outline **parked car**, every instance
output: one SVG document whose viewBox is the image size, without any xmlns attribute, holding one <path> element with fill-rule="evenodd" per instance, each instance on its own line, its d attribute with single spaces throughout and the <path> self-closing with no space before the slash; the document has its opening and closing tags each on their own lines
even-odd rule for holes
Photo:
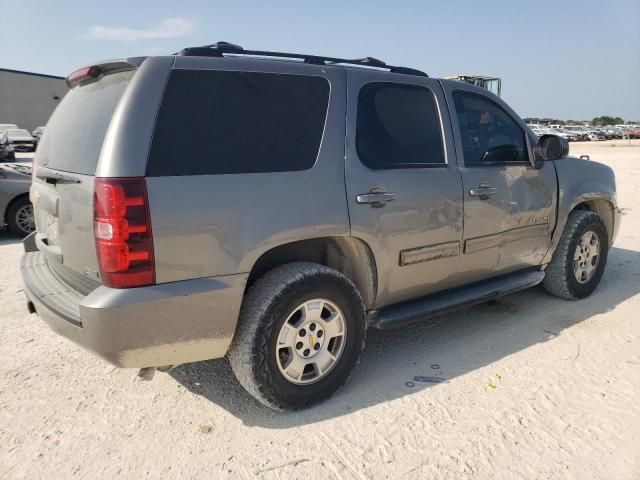
<svg viewBox="0 0 640 480">
<path fill-rule="evenodd" d="M 5 133 L 0 133 L 0 162 L 4 162 L 11 161 L 15 160 L 15 153 L 13 145 L 9 144 L 7 137 Z"/>
<path fill-rule="evenodd" d="M 579 137 L 571 132 L 563 130 L 558 126 L 554 128 L 549 127 L 545 127 L 535 126 L 536 127 L 529 126 L 534 133 L 538 136 L 546 135 L 550 134 L 559 136 L 563 138 L 567 139 L 567 141 L 574 141 Z"/>
<path fill-rule="evenodd" d="M 568 141 L 572 142 L 576 141 L 580 141 L 581 137 L 581 136 L 573 132 L 567 130 L 561 129 L 559 135 L 566 137 Z"/>
<path fill-rule="evenodd" d="M 633 139 L 640 138 L 640 128 L 628 128 L 624 130 L 624 133 L 627 139 L 628 138 Z"/>
<path fill-rule="evenodd" d="M 554 134 L 566 139 L 571 142 L 579 139 L 580 137 L 576 134 L 562 128 L 558 126 L 559 127 L 553 128 L 543 129 L 542 131 L 546 134 Z"/>
<path fill-rule="evenodd" d="M 25 239 L 21 268 L 28 307 L 58 332 L 119 367 L 140 367 L 144 376 L 183 363 L 227 356 L 240 383 L 261 403 L 280 410 L 300 409 L 329 397 L 349 378 L 364 346 L 367 328 L 400 328 L 425 317 L 488 300 L 542 283 L 549 293 L 572 301 L 589 296 L 599 283 L 620 222 L 613 170 L 599 163 L 568 157 L 568 141 L 552 134 L 536 138 L 506 102 L 482 88 L 462 82 L 432 78 L 415 69 L 388 65 L 375 59 L 353 60 L 247 50 L 220 42 L 212 46 L 188 48 L 173 56 L 139 57 L 99 63 L 72 73 L 66 80 L 71 89 L 51 117 L 35 157 L 32 193 L 37 231 Z"/>
<path fill-rule="evenodd" d="M 17 235 L 23 237 L 33 232 L 35 229 L 32 206 L 29 200 L 29 189 L 31 185 L 31 166 L 12 163 L 0 163 L 0 214 L 2 214 L 2 225 L 7 225 L 12 232 Z"/>
<path fill-rule="evenodd" d="M 607 140 L 605 136 L 601 131 L 592 129 L 587 131 L 587 136 L 590 141 L 602 141 Z"/>
<path fill-rule="evenodd" d="M 605 137 L 606 141 L 607 140 L 619 139 L 622 138 L 622 134 L 618 130 L 611 128 L 602 128 L 601 131 Z"/>
<path fill-rule="evenodd" d="M 17 152 L 30 152 L 35 151 L 35 143 L 34 139 L 28 131 L 24 129 L 10 129 L 12 128 L 6 130 L 5 134 L 6 134 L 9 144 L 11 144 Z"/>
<path fill-rule="evenodd" d="M 624 138 L 624 131 L 621 129 L 611 126 L 605 126 L 600 129 L 601 131 L 605 136 L 607 140 Z"/>
<path fill-rule="evenodd" d="M 542 128 L 538 125 L 527 125 L 532 132 L 537 136 L 543 135 L 542 134 Z"/>
<path fill-rule="evenodd" d="M 590 139 L 588 138 L 588 134 L 584 129 L 584 127 L 572 125 L 566 125 L 562 128 L 566 131 L 573 133 L 576 137 L 578 141 L 584 141 Z"/>
</svg>

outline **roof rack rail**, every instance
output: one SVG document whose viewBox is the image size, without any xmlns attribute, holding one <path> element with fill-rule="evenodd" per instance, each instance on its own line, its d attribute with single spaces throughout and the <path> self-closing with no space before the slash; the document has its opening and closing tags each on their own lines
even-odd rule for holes
<svg viewBox="0 0 640 480">
<path fill-rule="evenodd" d="M 173 55 L 180 56 L 196 56 L 223 57 L 226 55 L 239 56 L 244 55 L 258 57 L 266 57 L 301 60 L 305 63 L 317 65 L 352 65 L 385 69 L 391 72 L 412 75 L 428 77 L 426 73 L 416 69 L 405 67 L 388 65 L 384 62 L 378 59 L 371 57 L 367 57 L 359 59 L 349 59 L 311 55 L 293 53 L 251 50 L 246 50 L 240 46 L 222 41 L 209 45 L 185 48 Z"/>
</svg>

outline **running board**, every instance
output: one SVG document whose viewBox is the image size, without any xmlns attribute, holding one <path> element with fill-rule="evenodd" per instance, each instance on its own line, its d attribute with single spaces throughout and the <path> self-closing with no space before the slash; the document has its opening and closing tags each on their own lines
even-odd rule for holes
<svg viewBox="0 0 640 480">
<path fill-rule="evenodd" d="M 376 329 L 389 329 L 399 327 L 410 323 L 427 319 L 435 315 L 444 313 L 464 307 L 492 300 L 539 284 L 544 279 L 545 273 L 539 270 L 527 270 L 488 280 L 465 287 L 434 294 L 417 300 L 388 307 L 372 312 L 369 318 L 369 326 Z"/>
</svg>

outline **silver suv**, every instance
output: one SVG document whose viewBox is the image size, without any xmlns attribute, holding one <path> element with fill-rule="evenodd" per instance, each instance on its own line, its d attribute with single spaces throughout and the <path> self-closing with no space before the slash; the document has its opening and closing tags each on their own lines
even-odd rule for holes
<svg viewBox="0 0 640 480">
<path fill-rule="evenodd" d="M 619 222 L 613 171 L 602 164 L 568 157 L 568 142 L 550 134 L 537 138 L 510 107 L 489 91 L 458 81 L 436 79 L 414 69 L 387 65 L 373 58 L 354 60 L 248 50 L 226 43 L 185 49 L 174 55 L 105 61 L 74 72 L 66 79 L 71 89 L 52 116 L 37 151 L 31 192 L 37 231 L 26 239 L 21 267 L 29 307 L 58 332 L 119 367 L 158 368 L 227 356 L 241 384 L 262 403 L 277 409 L 299 409 L 331 396 L 348 378 L 364 346 L 367 327 L 386 329 L 543 283 L 548 292 L 569 300 L 589 296 L 599 283 Z"/>
</svg>

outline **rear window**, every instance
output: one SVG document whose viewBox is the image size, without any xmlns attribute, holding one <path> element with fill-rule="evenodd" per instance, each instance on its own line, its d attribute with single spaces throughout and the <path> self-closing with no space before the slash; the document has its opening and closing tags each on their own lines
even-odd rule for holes
<svg viewBox="0 0 640 480">
<path fill-rule="evenodd" d="M 172 72 L 166 89 L 156 125 L 147 168 L 147 176 L 169 176 L 297 171 L 309 169 L 315 164 L 323 133 L 330 90 L 328 81 L 320 77 L 280 74 L 244 72 L 176 70 Z"/>
<path fill-rule="evenodd" d="M 106 132 L 116 107 L 135 71 L 127 71 L 106 76 L 97 82 L 77 87 L 69 91 L 55 111 L 47 124 L 47 129 L 37 150 L 38 163 L 53 169 L 88 175 L 94 175 Z"/>
</svg>

